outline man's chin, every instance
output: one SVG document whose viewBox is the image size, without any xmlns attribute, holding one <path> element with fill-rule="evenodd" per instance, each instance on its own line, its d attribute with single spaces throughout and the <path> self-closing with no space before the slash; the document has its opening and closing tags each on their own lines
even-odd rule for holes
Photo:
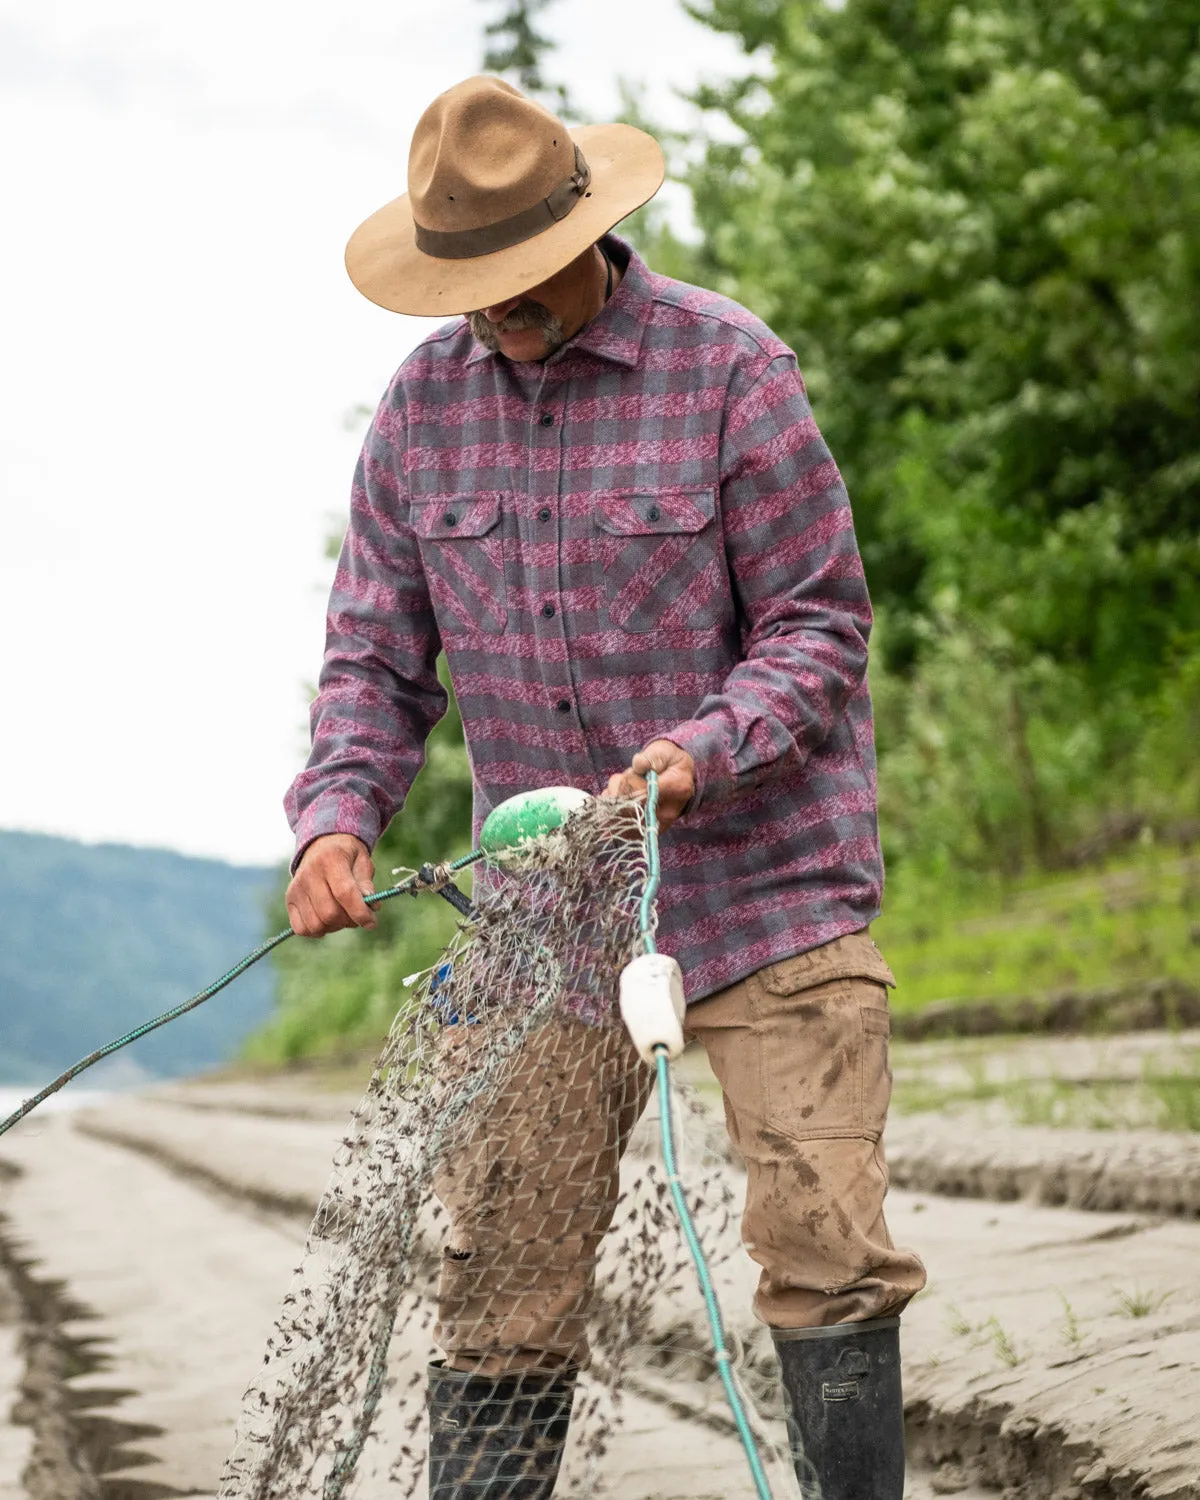
<svg viewBox="0 0 1200 1500">
<path fill-rule="evenodd" d="M 497 335 L 498 350 L 509 359 L 520 362 L 545 359 L 555 346 L 541 329 L 529 329 L 508 333 L 501 333 Z"/>
</svg>

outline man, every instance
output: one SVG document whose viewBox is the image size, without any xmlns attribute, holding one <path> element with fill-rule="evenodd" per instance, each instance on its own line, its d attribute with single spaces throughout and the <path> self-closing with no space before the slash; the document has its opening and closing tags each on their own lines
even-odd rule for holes
<svg viewBox="0 0 1200 1500">
<path fill-rule="evenodd" d="M 424 738 L 446 707 L 434 662 L 446 650 L 474 769 L 476 823 L 513 791 L 557 783 L 636 794 L 650 766 L 659 772 L 663 842 L 659 945 L 681 961 L 689 998 L 687 1034 L 702 1041 L 725 1095 L 727 1124 L 749 1174 L 742 1237 L 762 1271 L 754 1311 L 773 1330 L 798 1444 L 797 1471 L 828 1500 L 901 1500 L 904 1455 L 896 1316 L 925 1282 L 920 1260 L 893 1246 L 883 1218 L 889 970 L 866 932 L 881 897 L 871 710 L 865 677 L 871 613 L 845 490 L 813 420 L 793 354 L 760 322 L 730 300 L 654 275 L 610 229 L 661 186 L 662 153 L 645 133 L 620 124 L 573 130 L 496 78 L 473 78 L 445 93 L 422 116 L 411 147 L 408 192 L 365 221 L 348 244 L 347 267 L 359 290 L 385 308 L 413 314 L 465 314 L 431 334 L 400 368 L 377 413 L 355 477 L 350 525 L 335 584 L 309 764 L 287 797 L 299 855 L 287 902 L 295 931 L 312 937 L 354 923 L 369 927 L 370 851 L 422 765 Z M 590 1173 L 554 1184 L 575 1233 L 546 1237 L 534 1285 L 505 1299 L 503 1249 L 517 1240 L 515 1199 L 481 1205 L 486 1188 L 463 1163 L 438 1187 L 452 1220 L 438 1313 L 445 1362 L 431 1370 L 431 1496 L 471 1495 L 546 1500 L 554 1485 L 591 1289 L 591 1255 L 613 1212 L 617 1160 L 646 1092 L 627 1050 L 583 1026 L 546 1034 L 548 1053 L 577 1060 L 570 1087 L 582 1132 L 592 1129 Z M 537 1141 L 527 1117 L 504 1138 Z"/>
</svg>

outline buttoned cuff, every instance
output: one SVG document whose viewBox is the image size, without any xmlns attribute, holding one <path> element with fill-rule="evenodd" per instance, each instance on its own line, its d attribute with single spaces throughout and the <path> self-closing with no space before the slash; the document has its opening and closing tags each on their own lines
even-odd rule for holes
<svg viewBox="0 0 1200 1500">
<path fill-rule="evenodd" d="M 691 755 L 694 765 L 695 789 L 687 811 L 692 812 L 721 802 L 733 794 L 737 786 L 738 774 L 720 729 L 705 720 L 688 720 L 657 737 L 667 740 Z"/>
<path fill-rule="evenodd" d="M 381 832 L 378 814 L 373 804 L 366 799 L 350 794 L 336 794 L 319 798 L 304 809 L 293 826 L 296 839 L 296 849 L 289 869 L 294 874 L 307 847 L 319 837 L 336 833 L 353 835 L 362 841 L 368 849 L 372 850 Z"/>
</svg>

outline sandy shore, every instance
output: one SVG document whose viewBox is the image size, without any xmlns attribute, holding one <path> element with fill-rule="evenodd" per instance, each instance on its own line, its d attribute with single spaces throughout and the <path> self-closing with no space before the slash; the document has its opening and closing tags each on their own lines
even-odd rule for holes
<svg viewBox="0 0 1200 1500">
<path fill-rule="evenodd" d="M 0 1143 L 0 1212 L 8 1279 L 0 1287 L 0 1500 L 136 1500 L 211 1495 L 243 1390 L 258 1361 L 346 1116 L 347 1097 L 322 1094 L 304 1080 L 269 1084 L 187 1085 L 148 1099 L 122 1099 L 75 1114 L 31 1119 Z M 925 1254 L 932 1280 L 904 1320 L 912 1500 L 942 1494 L 1057 1500 L 1196 1500 L 1200 1495 L 1200 1226 L 1186 1217 L 956 1198 L 928 1191 L 897 1191 L 892 1196 L 892 1233 Z M 714 1380 L 705 1369 L 700 1305 L 685 1298 L 663 1310 L 650 1338 L 697 1352 L 678 1376 L 640 1372 L 606 1468 L 607 1491 L 618 1500 L 736 1498 L 753 1493 Z M 769 1343 L 747 1312 L 753 1268 L 739 1249 L 720 1270 L 720 1292 L 728 1321 L 745 1347 L 749 1377 L 770 1372 Z M 921 1151 L 936 1161 L 935 1133 L 925 1124 Z M 1103 1132 L 1110 1156 L 1127 1146 L 1115 1132 Z M 362 1500 L 388 1493 L 364 1477 Z"/>
</svg>

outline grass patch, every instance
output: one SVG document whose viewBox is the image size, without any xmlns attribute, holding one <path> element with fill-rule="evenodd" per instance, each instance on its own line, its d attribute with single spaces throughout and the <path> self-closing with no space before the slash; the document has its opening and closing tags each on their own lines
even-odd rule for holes
<svg viewBox="0 0 1200 1500">
<path fill-rule="evenodd" d="M 892 1002 L 898 1014 L 917 1012 L 934 1001 L 1000 999 L 1072 988 L 1093 989 L 1166 978 L 1194 981 L 1200 956 L 1200 858 L 1149 846 L 1092 871 L 1030 875 L 1016 881 L 978 878 L 969 885 L 948 876 L 939 878 L 901 868 L 889 882 L 884 911 L 872 931 L 900 982 Z"/>
<path fill-rule="evenodd" d="M 892 1101 L 896 1113 L 970 1114 L 1021 1126 L 1044 1126 L 1101 1130 L 1154 1129 L 1186 1132 L 1200 1130 L 1200 1050 L 1178 1046 L 1169 1067 L 1159 1057 L 1148 1056 L 1139 1073 L 1124 1077 L 1073 1080 L 1054 1076 L 987 1078 L 985 1054 L 965 1052 L 958 1058 L 957 1077 L 944 1081 L 945 1062 L 933 1057 L 923 1070 L 907 1075 L 908 1054 L 897 1047 L 894 1057 L 907 1059 L 894 1081 Z"/>
<path fill-rule="evenodd" d="M 1173 1071 L 1151 1064 L 1144 1069 L 1141 1083 L 1146 1093 L 1156 1101 L 1164 1128 L 1183 1131 L 1200 1131 L 1200 1059 L 1192 1054 Z"/>
<path fill-rule="evenodd" d="M 994 1351 L 1002 1363 L 1011 1368 L 1019 1364 L 1021 1358 L 1011 1337 L 1001 1324 L 997 1318 L 993 1316 L 986 1325 L 990 1334 L 990 1341 Z"/>
<path fill-rule="evenodd" d="M 1061 1332 L 1062 1340 L 1070 1349 L 1075 1350 L 1079 1349 L 1083 1343 L 1084 1337 L 1078 1316 L 1066 1296 L 1060 1290 L 1059 1295 L 1064 1311 Z"/>
<path fill-rule="evenodd" d="M 949 1308 L 949 1331 L 953 1336 L 966 1339 L 973 1348 L 990 1345 L 999 1360 L 1005 1365 L 1011 1368 L 1019 1364 L 1021 1357 L 1011 1336 L 995 1315 L 975 1324 L 968 1320 L 956 1305 Z"/>
<path fill-rule="evenodd" d="M 1170 1291 L 1159 1293 L 1144 1289 L 1136 1288 L 1128 1292 L 1115 1288 L 1113 1295 L 1117 1310 L 1120 1315 L 1135 1319 L 1145 1318 L 1159 1310 L 1172 1295 Z"/>
</svg>

